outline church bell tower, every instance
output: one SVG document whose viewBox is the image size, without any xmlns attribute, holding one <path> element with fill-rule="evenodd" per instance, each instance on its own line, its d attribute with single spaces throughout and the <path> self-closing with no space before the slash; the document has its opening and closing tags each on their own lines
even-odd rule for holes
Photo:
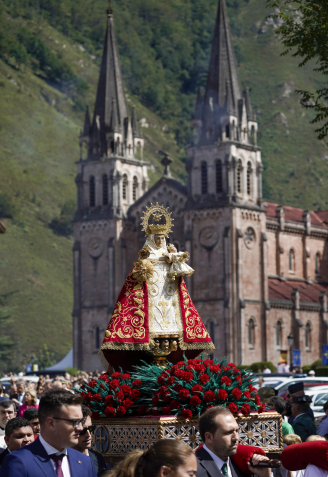
<svg viewBox="0 0 328 477">
<path fill-rule="evenodd" d="M 205 93 L 198 92 L 195 111 L 191 121 L 192 143 L 187 147 L 188 197 L 184 219 L 186 246 L 192 257 L 192 265 L 196 270 L 201 264 L 207 272 L 194 274 L 190 282 L 193 301 L 204 321 L 216 347 L 215 355 L 220 358 L 226 356 L 238 364 L 245 356 L 246 351 L 240 343 L 247 342 L 246 319 L 247 315 L 263 316 L 265 293 L 261 281 L 257 282 L 264 272 L 263 264 L 265 259 L 262 252 L 262 243 L 265 239 L 265 211 L 262 205 L 262 173 L 261 150 L 257 145 L 257 134 L 258 124 L 252 109 L 248 87 L 243 92 L 239 79 L 235 54 L 233 47 L 225 0 L 219 0 L 218 8 Z M 262 321 L 256 325 L 261 329 Z"/>
<path fill-rule="evenodd" d="M 74 221 L 74 298 L 73 321 L 74 364 L 80 369 L 89 370 L 100 369 L 100 364 L 97 355 L 115 300 L 125 279 L 126 245 L 123 236 L 123 230 L 128 208 L 138 200 L 148 189 L 147 163 L 143 159 L 144 141 L 139 131 L 135 108 L 130 112 L 127 106 L 113 20 L 113 12 L 110 2 L 107 11 L 107 25 L 95 105 L 91 121 L 88 108 L 85 115 L 84 127 L 79 137 L 80 151 L 80 158 L 76 165 L 78 169 L 76 178 L 77 192 L 77 209 Z"/>
</svg>

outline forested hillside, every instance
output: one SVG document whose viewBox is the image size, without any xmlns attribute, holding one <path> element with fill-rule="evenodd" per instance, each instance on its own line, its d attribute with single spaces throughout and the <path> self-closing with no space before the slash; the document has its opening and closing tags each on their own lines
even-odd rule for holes
<svg viewBox="0 0 328 477">
<path fill-rule="evenodd" d="M 10 366 L 26 364 L 44 343 L 61 358 L 71 346 L 72 274 L 72 244 L 70 221 L 75 205 L 75 162 L 78 158 L 78 136 L 86 104 L 93 108 L 105 27 L 107 4 L 105 0 L 0 0 L 0 216 L 7 225 L 8 232 L 0 238 L 0 287 L 1 303 L 11 318 L 0 331 L 13 339 L 15 346 L 7 358 Z M 161 175 L 159 150 L 168 150 L 174 159 L 172 169 L 176 178 L 185 181 L 185 158 L 184 147 L 189 141 L 189 119 L 193 111 L 197 87 L 204 88 L 218 0 L 121 0 L 113 2 L 115 24 L 129 106 L 135 105 L 146 142 L 146 157 L 153 165 L 149 173 L 152 185 Z M 275 24 L 266 19 L 267 11 L 263 0 L 227 0 L 230 21 L 242 85 L 250 87 L 252 104 L 259 123 L 259 144 L 263 149 L 264 175 L 264 195 L 267 200 L 308 208 L 325 208 L 328 195 L 328 150 L 316 138 L 309 121 L 311 114 L 300 107 L 294 88 L 313 89 L 323 80 L 312 72 L 312 65 L 298 70 L 295 58 L 280 56 L 281 47 L 274 33 Z"/>
</svg>

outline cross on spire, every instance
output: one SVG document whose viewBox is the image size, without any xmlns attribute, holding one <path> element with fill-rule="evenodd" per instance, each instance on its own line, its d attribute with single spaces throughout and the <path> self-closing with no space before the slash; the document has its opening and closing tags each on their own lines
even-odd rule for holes
<svg viewBox="0 0 328 477">
<path fill-rule="evenodd" d="M 169 157 L 168 153 L 164 152 L 164 156 L 160 163 L 162 163 L 164 167 L 164 171 L 163 176 L 169 178 L 173 177 L 172 176 L 170 170 L 170 164 L 174 161 Z"/>
</svg>

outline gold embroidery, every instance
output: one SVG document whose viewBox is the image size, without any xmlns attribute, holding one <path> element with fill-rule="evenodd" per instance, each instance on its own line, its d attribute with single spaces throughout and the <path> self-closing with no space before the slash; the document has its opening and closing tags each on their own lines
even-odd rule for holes
<svg viewBox="0 0 328 477">
<path fill-rule="evenodd" d="M 181 284 L 183 299 L 184 313 L 186 321 L 186 335 L 189 340 L 198 339 L 204 339 L 209 337 L 208 333 L 202 323 L 199 317 L 195 312 L 193 305 L 190 301 L 186 287 L 184 283 Z"/>
<path fill-rule="evenodd" d="M 144 326 L 145 318 L 145 314 L 142 309 L 144 306 L 143 291 L 134 291 L 135 281 L 130 275 L 127 280 L 126 293 L 126 305 L 122 309 L 122 304 L 118 302 L 113 312 L 109 325 L 109 330 L 106 331 L 106 337 L 114 339 L 118 337 L 123 340 L 129 339 L 133 338 L 137 340 L 141 340 L 145 338 L 146 331 Z"/>
</svg>

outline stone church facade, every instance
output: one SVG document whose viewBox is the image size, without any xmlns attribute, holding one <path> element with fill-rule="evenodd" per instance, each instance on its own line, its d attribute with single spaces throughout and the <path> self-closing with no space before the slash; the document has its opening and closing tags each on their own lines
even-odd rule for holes
<svg viewBox="0 0 328 477">
<path fill-rule="evenodd" d="M 170 157 L 163 158 L 163 177 L 148 190 L 147 162 L 143 160 L 143 139 L 139 129 L 135 111 L 129 112 L 127 107 L 113 23 L 113 13 L 109 7 L 106 35 L 95 107 L 92 123 L 87 110 L 83 132 L 80 136 L 81 156 L 76 177 L 78 206 L 74 221 L 74 295 L 73 328 L 74 365 L 83 370 L 93 370 L 101 367 L 97 354 L 117 297 L 145 239 L 140 226 L 140 219 L 146 206 L 157 202 L 170 208 L 175 223 L 170 240 L 178 249 L 190 252 L 190 264 L 195 270 L 194 276 L 185 280 L 191 296 L 216 346 L 214 356 L 245 364 L 266 360 L 278 364 L 281 350 L 288 349 L 287 336 L 293 332 L 295 349 L 301 349 L 302 364 L 311 363 L 321 355 L 321 345 L 327 343 L 328 315 L 328 228 L 324 222 L 328 220 L 328 212 L 315 212 L 264 202 L 262 196 L 262 174 L 261 149 L 257 144 L 257 122 L 252 110 L 248 88 L 244 92 L 240 84 L 224 0 L 219 1 L 205 95 L 199 93 L 191 125 L 194 143 L 186 147 L 188 182 L 185 186 L 171 177 Z"/>
</svg>

